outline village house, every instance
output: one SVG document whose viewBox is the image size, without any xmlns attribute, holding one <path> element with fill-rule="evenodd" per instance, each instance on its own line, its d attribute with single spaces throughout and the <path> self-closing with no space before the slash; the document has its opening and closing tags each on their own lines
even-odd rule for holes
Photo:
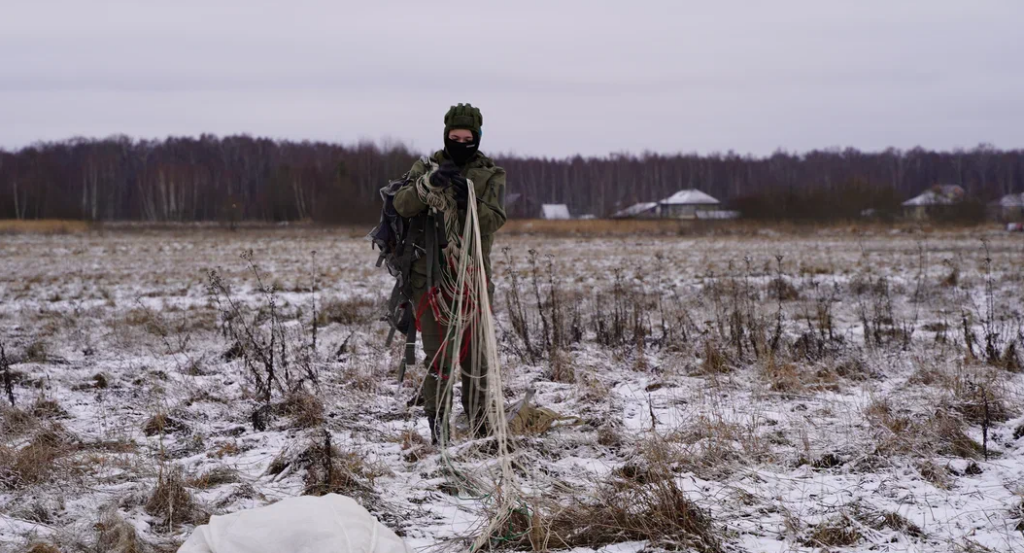
<svg viewBox="0 0 1024 553">
<path fill-rule="evenodd" d="M 541 207 L 540 218 L 546 220 L 569 220 L 571 217 L 569 210 L 566 204 L 543 204 Z"/>
<path fill-rule="evenodd" d="M 947 184 L 933 186 L 921 194 L 902 203 L 905 216 L 912 219 L 924 219 L 949 212 L 957 205 L 962 203 L 965 198 L 965 191 L 961 186 Z"/>
<path fill-rule="evenodd" d="M 988 204 L 988 215 L 994 219 L 1003 222 L 1016 222 L 1024 220 L 1024 192 L 1017 194 L 1008 194 L 997 200 Z"/>
<path fill-rule="evenodd" d="M 695 189 L 686 189 L 677 192 L 671 196 L 658 202 L 657 208 L 659 216 L 663 218 L 681 218 L 686 219 L 699 218 L 698 212 L 717 211 L 720 204 L 718 200 L 705 193 Z"/>
</svg>

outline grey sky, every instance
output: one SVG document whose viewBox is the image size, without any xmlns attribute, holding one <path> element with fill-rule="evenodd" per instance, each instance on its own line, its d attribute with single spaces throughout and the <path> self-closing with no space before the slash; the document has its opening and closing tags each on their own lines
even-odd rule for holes
<svg viewBox="0 0 1024 553">
<path fill-rule="evenodd" d="M 122 133 L 137 137 L 245 133 L 281 138 L 350 142 L 362 139 L 403 141 L 420 151 L 440 146 L 443 113 L 451 103 L 468 101 L 482 108 L 485 117 L 483 151 L 555 156 L 632 151 L 733 151 L 767 154 L 780 147 L 796 151 L 837 146 L 876 150 L 889 146 L 946 148 L 989 142 L 1004 148 L 1024 147 L 1024 2 L 1009 0 L 834 1 L 830 0 L 714 1 L 514 1 L 404 2 L 163 0 L 97 1 L 0 0 L 0 147 L 15 148 L 37 140 Z"/>
</svg>

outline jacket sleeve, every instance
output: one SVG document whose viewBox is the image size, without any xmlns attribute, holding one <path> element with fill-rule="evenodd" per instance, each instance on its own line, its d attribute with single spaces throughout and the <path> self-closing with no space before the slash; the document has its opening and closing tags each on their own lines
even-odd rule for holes
<svg viewBox="0 0 1024 553">
<path fill-rule="evenodd" d="M 504 207 L 506 179 L 506 174 L 503 169 L 498 169 L 488 181 L 487 186 L 482 197 L 478 198 L 477 207 L 481 234 L 486 235 L 494 233 L 506 223 L 506 215 Z"/>
<path fill-rule="evenodd" d="M 401 216 L 407 218 L 413 217 L 424 210 L 426 206 L 419 198 L 415 188 L 416 181 L 427 171 L 424 164 L 421 159 L 415 163 L 409 173 L 407 184 L 396 192 L 393 199 L 393 204 L 397 213 Z"/>
</svg>

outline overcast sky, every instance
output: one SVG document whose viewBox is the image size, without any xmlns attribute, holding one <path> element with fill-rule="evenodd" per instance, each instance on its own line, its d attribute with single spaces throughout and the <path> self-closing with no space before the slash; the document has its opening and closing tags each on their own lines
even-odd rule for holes
<svg viewBox="0 0 1024 553">
<path fill-rule="evenodd" d="M 1017 0 L 828 1 L 824 0 L 720 1 L 640 0 L 402 2 L 165 0 L 99 1 L 0 0 L 0 147 L 12 149 L 40 140 L 122 133 L 136 137 L 244 133 L 281 138 L 352 142 L 362 139 L 404 141 L 420 152 L 440 146 L 443 114 L 451 103 L 472 102 L 484 113 L 483 151 L 553 156 L 629 151 L 770 153 L 778 148 L 797 151 L 838 146 L 875 150 L 890 146 L 946 149 L 988 142 L 1003 148 L 1024 148 L 1024 2 Z"/>
</svg>

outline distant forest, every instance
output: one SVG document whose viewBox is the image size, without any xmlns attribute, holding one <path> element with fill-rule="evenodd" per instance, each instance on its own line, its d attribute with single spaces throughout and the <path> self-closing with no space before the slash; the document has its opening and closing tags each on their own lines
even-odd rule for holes
<svg viewBox="0 0 1024 553">
<path fill-rule="evenodd" d="M 118 137 L 39 143 L 14 151 L 0 150 L 0 218 L 164 221 L 281 221 L 310 220 L 328 223 L 369 223 L 377 218 L 380 202 L 377 190 L 390 179 L 400 177 L 419 156 L 402 145 L 344 145 L 315 142 L 292 142 L 242 136 L 217 137 L 205 135 L 195 138 L 171 138 L 153 141 Z M 684 188 L 698 188 L 753 217 L 802 219 L 853 218 L 866 208 L 895 213 L 900 202 L 935 184 L 961 184 L 976 204 L 1024 190 L 1024 150 L 999 150 L 984 144 L 972 149 L 938 152 L 921 149 L 868 152 L 835 149 L 796 154 L 781 151 L 766 157 L 726 154 L 614 154 L 602 157 L 542 158 L 498 157 L 496 161 L 508 171 L 508 195 L 520 195 L 509 206 L 510 216 L 533 217 L 541 203 L 566 203 L 574 215 L 591 214 L 602 217 L 640 201 L 656 201 Z"/>
</svg>

